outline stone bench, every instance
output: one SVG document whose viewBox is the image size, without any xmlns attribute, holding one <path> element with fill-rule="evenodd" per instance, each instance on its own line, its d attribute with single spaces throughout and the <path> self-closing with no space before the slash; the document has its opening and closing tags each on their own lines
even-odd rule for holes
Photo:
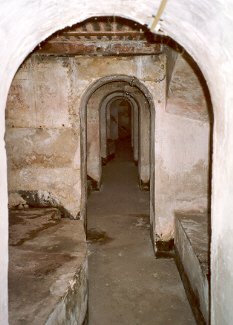
<svg viewBox="0 0 233 325">
<path fill-rule="evenodd" d="M 50 208 L 41 209 L 10 210 L 9 218 L 10 228 L 9 251 L 10 255 L 9 268 L 9 320 L 10 324 L 31 324 L 35 325 L 48 324 L 84 324 L 87 310 L 87 250 L 85 234 L 82 221 L 61 218 L 60 212 L 56 209 Z"/>
<path fill-rule="evenodd" d="M 209 307 L 209 243 L 208 220 L 207 214 L 200 213 L 193 211 L 195 212 L 183 213 L 177 213 L 175 221 L 175 248 L 178 267 L 187 290 L 187 286 L 191 299 L 191 303 L 196 311 L 196 313 L 200 312 L 198 319 L 203 318 L 203 321 L 199 323 L 208 323 Z"/>
</svg>

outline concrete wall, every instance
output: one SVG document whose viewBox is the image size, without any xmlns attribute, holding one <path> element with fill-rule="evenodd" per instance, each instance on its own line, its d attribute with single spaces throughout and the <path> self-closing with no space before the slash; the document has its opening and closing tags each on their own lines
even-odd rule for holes
<svg viewBox="0 0 233 325">
<path fill-rule="evenodd" d="M 156 112 L 155 129 L 156 129 L 155 162 L 155 177 L 156 181 L 155 192 L 155 213 L 156 217 L 155 224 L 156 240 L 170 240 L 174 234 L 174 213 L 178 210 L 184 211 L 195 210 L 205 211 L 208 207 L 209 173 L 209 143 L 210 127 L 207 106 L 202 86 L 195 72 L 191 67 L 187 60 L 179 56 L 176 62 L 171 80 L 166 107 Z"/>
<path fill-rule="evenodd" d="M 40 201 L 42 206 L 46 200 L 50 204 L 64 207 L 65 211 L 73 217 L 79 216 L 81 207 L 85 198 L 82 194 L 81 182 L 80 133 L 80 108 L 81 100 L 88 86 L 101 77 L 116 74 L 126 74 L 153 85 L 154 75 L 160 73 L 160 60 L 156 57 L 150 56 L 140 57 L 115 57 L 101 58 L 79 57 L 73 58 L 51 57 L 32 55 L 20 68 L 15 77 L 8 96 L 6 118 L 7 132 L 6 136 L 9 172 L 8 177 L 9 190 L 10 194 L 9 201 L 10 206 L 19 204 L 22 199 L 16 200 L 15 193 L 24 194 L 23 198 L 27 201 L 27 193 L 37 193 L 36 204 Z M 99 183 L 101 176 L 99 121 L 99 105 L 108 92 L 120 90 L 127 91 L 124 87 L 129 84 L 111 83 L 104 88 L 95 92 L 84 109 L 87 113 L 87 174 Z M 32 195 L 28 203 L 32 203 Z M 145 65 L 147 69 L 141 69 Z"/>
<path fill-rule="evenodd" d="M 118 121 L 119 137 L 120 139 L 129 138 L 131 137 L 131 107 L 128 101 L 123 100 L 119 100 L 115 102 L 118 107 Z"/>
<path fill-rule="evenodd" d="M 119 136 L 119 132 L 118 125 L 119 121 L 118 120 L 118 107 L 112 103 L 111 103 L 108 109 L 110 110 L 110 118 L 109 123 L 110 123 L 109 127 L 110 131 L 110 139 L 115 140 L 117 140 Z"/>
<path fill-rule="evenodd" d="M 209 124 L 166 113 L 165 111 L 160 111 L 156 116 L 156 126 L 159 125 L 157 129 L 157 135 L 160 139 L 155 148 L 155 153 L 156 159 L 155 163 L 156 169 L 155 176 L 156 182 L 155 191 L 156 201 L 155 199 L 156 223 L 156 235 L 158 240 L 168 240 L 174 237 L 174 214 L 176 210 L 206 210 L 208 205 L 208 155 L 209 133 Z"/>
<path fill-rule="evenodd" d="M 7 129 L 6 138 L 8 161 L 8 184 L 10 193 L 21 191 L 30 192 L 37 192 L 41 201 L 48 200 L 53 205 L 63 206 L 73 217 L 77 216 L 80 210 L 80 182 L 79 133 L 77 122 L 77 116 L 73 112 L 73 96 L 75 87 L 72 81 L 72 72 L 71 63 L 68 58 L 59 58 L 32 56 L 21 66 L 14 79 L 8 96 L 6 121 Z M 9 205 L 18 205 L 17 201 L 10 199 L 15 196 L 10 195 Z"/>
<path fill-rule="evenodd" d="M 7 112 L 7 133 L 6 137 L 9 168 L 9 193 L 22 191 L 26 192 L 37 192 L 42 204 L 47 199 L 53 205 L 61 205 L 74 217 L 79 216 L 82 202 L 86 198 L 81 195 L 81 188 L 80 127 L 79 121 L 80 111 L 80 101 L 87 87 L 92 81 L 90 77 L 99 79 L 100 76 L 123 73 L 139 78 L 151 88 L 155 105 L 159 94 L 156 84 L 163 84 L 155 76 L 159 73 L 161 64 L 166 70 L 166 62 L 158 57 L 124 57 L 92 58 L 86 57 L 66 58 L 44 57 L 33 55 L 22 66 L 15 77 L 8 97 Z M 167 104 L 165 110 L 165 96 L 161 101 L 161 108 L 156 110 L 155 127 L 155 194 L 154 203 L 156 216 L 154 230 L 156 240 L 171 240 L 174 232 L 174 212 L 178 209 L 206 209 L 208 189 L 208 157 L 209 127 L 207 109 L 199 81 L 188 62 L 180 56 L 177 60 L 171 81 Z M 150 113 L 148 104 L 137 89 L 130 88 L 127 83 L 118 81 L 103 85 L 93 93 L 84 109 L 87 115 L 87 174 L 100 185 L 102 170 L 101 164 L 100 113 L 101 102 L 109 93 L 132 91 L 140 107 L 139 114 L 139 177 L 142 183 L 148 184 L 150 177 L 150 130 Z M 118 132 L 118 123 L 111 128 L 112 138 L 116 139 Z M 14 196 L 10 195 L 9 205 L 16 204 Z M 160 90 L 166 93 L 166 82 Z"/>
<path fill-rule="evenodd" d="M 166 54 L 167 60 L 167 66 L 166 64 L 167 70 L 167 94 L 168 94 L 170 86 L 170 84 L 174 69 L 175 65 L 178 56 L 178 52 L 176 49 L 176 45 L 175 47 L 174 42 L 171 41 L 169 42 L 170 46 L 164 46 L 164 53 Z"/>
</svg>

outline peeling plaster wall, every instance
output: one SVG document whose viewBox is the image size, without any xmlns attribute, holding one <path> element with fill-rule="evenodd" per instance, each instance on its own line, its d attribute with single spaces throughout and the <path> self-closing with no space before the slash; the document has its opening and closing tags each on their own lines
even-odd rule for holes
<svg viewBox="0 0 233 325">
<path fill-rule="evenodd" d="M 186 116 L 187 118 L 201 121 L 209 123 L 211 121 L 212 109 L 209 95 L 207 86 L 205 81 L 199 69 L 194 61 L 186 54 L 182 55 L 178 55 L 178 56 L 173 72 L 172 78 L 170 82 L 167 103 L 166 112 L 173 114 Z"/>
<path fill-rule="evenodd" d="M 174 227 L 174 212 L 178 209 L 207 209 L 208 179 L 209 124 L 207 108 L 200 83 L 189 63 L 179 55 L 171 79 L 167 104 L 165 109 L 165 97 L 161 97 L 156 84 L 162 79 L 161 71 L 166 71 L 166 62 L 163 56 L 113 57 L 82 57 L 68 58 L 32 55 L 22 66 L 14 78 L 8 98 L 7 113 L 7 133 L 6 137 L 9 168 L 9 193 L 24 191 L 39 191 L 47 195 L 52 204 L 62 205 L 73 217 L 79 216 L 81 206 L 80 137 L 80 101 L 89 84 L 103 76 L 122 73 L 137 77 L 147 85 L 153 94 L 155 103 L 160 102 L 161 106 L 156 112 L 155 127 L 155 218 L 154 232 L 156 239 L 168 240 L 173 237 Z M 129 90 L 127 84 L 114 82 L 97 89 L 87 104 L 87 174 L 100 184 L 101 178 L 100 131 L 99 111 L 101 100 L 112 91 Z M 140 116 L 146 113 L 145 126 L 141 121 L 140 138 L 139 171 L 140 179 L 146 184 L 149 180 L 149 138 L 147 134 L 150 130 L 148 108 L 143 108 L 144 102 L 140 102 L 141 111 Z M 165 82 L 160 91 L 165 94 Z"/>
<path fill-rule="evenodd" d="M 172 238 L 174 233 L 174 214 L 176 210 L 198 210 L 202 211 L 207 209 L 208 205 L 208 156 L 209 134 L 209 124 L 166 113 L 165 111 L 160 111 L 156 116 L 156 125 L 160 125 L 157 129 L 157 139 L 160 139 L 155 147 L 155 155 L 156 159 L 155 164 L 155 178 L 156 182 L 155 191 L 155 198 L 156 224 L 155 229 L 157 240 L 168 240 Z"/>
<path fill-rule="evenodd" d="M 159 240 L 168 240 L 172 238 L 174 234 L 174 215 L 177 210 L 182 211 L 196 210 L 205 211 L 208 209 L 209 197 L 209 163 L 210 123 L 208 109 L 203 88 L 196 73 L 192 68 L 187 60 L 179 55 L 171 79 L 167 102 L 165 109 L 161 109 L 156 112 L 156 134 L 155 157 L 155 178 L 156 182 L 155 191 L 155 213 L 156 217 L 155 224 L 155 237 Z"/>
<path fill-rule="evenodd" d="M 18 71 L 14 79 L 8 96 L 6 122 L 7 128 L 6 139 L 8 159 L 8 184 L 10 193 L 21 191 L 30 192 L 34 191 L 43 192 L 52 205 L 63 206 L 73 217 L 77 216 L 80 210 L 80 190 L 79 126 L 76 122 L 78 116 L 73 113 L 73 99 L 74 89 L 72 65 L 69 58 L 63 58 L 41 57 L 34 55 L 27 59 Z M 18 202 L 12 202 L 10 194 L 9 205 L 17 205 Z"/>
<path fill-rule="evenodd" d="M 167 93 L 167 95 L 169 90 L 170 84 L 170 83 L 174 69 L 176 62 L 178 54 L 178 52 L 174 49 L 168 46 L 164 46 L 164 53 L 166 54 L 167 60 Z"/>
<path fill-rule="evenodd" d="M 21 198 L 17 203 L 14 193 L 20 191 L 25 193 L 38 191 L 38 196 L 43 205 L 45 195 L 52 205 L 62 206 L 73 217 L 79 216 L 82 203 L 81 193 L 80 150 L 80 104 L 84 93 L 89 85 L 103 76 L 122 74 L 139 77 L 142 82 L 149 83 L 153 88 L 154 76 L 160 75 L 160 60 L 158 56 L 114 57 L 52 57 L 33 54 L 22 65 L 18 71 L 12 83 L 8 97 L 6 116 L 7 133 L 6 138 L 9 172 L 8 170 L 9 200 L 9 206 L 20 204 Z M 99 182 L 101 175 L 101 163 L 99 155 L 100 144 L 99 133 L 99 102 L 107 91 L 111 91 L 111 86 L 107 89 L 87 104 L 87 113 L 87 163 L 88 175 Z M 153 93 L 156 99 L 156 92 Z"/>
</svg>

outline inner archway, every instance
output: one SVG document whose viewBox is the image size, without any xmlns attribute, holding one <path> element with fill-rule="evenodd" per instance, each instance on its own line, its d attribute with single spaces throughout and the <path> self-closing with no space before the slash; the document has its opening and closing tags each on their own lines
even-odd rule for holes
<svg viewBox="0 0 233 325">
<path fill-rule="evenodd" d="M 110 117 L 106 115 L 108 107 L 111 103 L 114 100 L 123 98 L 125 101 L 127 100 L 131 106 L 131 134 L 132 146 L 134 150 L 134 159 L 136 163 L 138 160 L 138 105 L 135 99 L 128 93 L 118 91 L 109 95 L 105 98 L 101 104 L 100 113 L 100 118 L 102 122 L 103 120 L 103 128 L 102 126 L 100 130 L 101 136 L 101 156 L 104 163 L 108 156 L 107 149 L 106 143 L 107 145 L 107 127 L 105 127 L 105 120 Z"/>
<path fill-rule="evenodd" d="M 162 86 L 156 90 L 156 83 L 152 86 L 155 94 L 152 96 L 149 91 L 135 76 L 116 75 L 102 78 L 90 86 L 83 98 L 81 106 L 81 124 L 83 122 L 81 142 L 83 156 L 82 163 L 82 188 L 83 194 L 87 193 L 85 178 L 86 173 L 92 180 L 93 188 L 100 189 L 102 168 L 101 147 L 101 126 L 100 122 L 101 116 L 101 108 L 105 111 L 108 104 L 106 99 L 117 97 L 122 93 L 129 98 L 133 98 L 132 102 L 135 106 L 134 111 L 136 111 L 134 126 L 138 125 L 138 131 L 135 127 L 135 145 L 138 141 L 137 148 L 139 148 L 138 156 L 139 160 L 139 178 L 142 189 L 144 184 L 148 189 L 148 184 L 150 179 L 150 175 L 154 175 L 154 138 L 155 112 L 156 94 L 160 92 Z M 150 213 L 151 227 L 154 227 L 154 213 L 153 209 L 154 203 L 150 202 Z M 84 195 L 82 203 L 83 208 L 81 215 L 86 216 L 86 195 Z M 154 198 L 154 182 L 151 180 L 150 196 L 152 201 Z M 86 125 L 87 120 L 87 126 L 90 119 L 89 131 Z M 89 146 L 88 143 L 88 132 L 90 132 L 89 139 Z M 140 138 L 138 134 L 144 132 Z M 144 140 L 144 144 L 139 142 Z M 89 153 L 86 148 L 89 148 Z M 136 104 L 138 106 L 136 110 Z M 106 114 L 103 116 L 106 118 Z"/>
</svg>

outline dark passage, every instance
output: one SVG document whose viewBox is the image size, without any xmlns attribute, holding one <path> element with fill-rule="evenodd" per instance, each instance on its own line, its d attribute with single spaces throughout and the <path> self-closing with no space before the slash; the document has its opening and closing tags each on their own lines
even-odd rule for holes
<svg viewBox="0 0 233 325">
<path fill-rule="evenodd" d="M 173 259 L 155 259 L 150 238 L 149 215 L 149 192 L 141 192 L 138 186 L 137 168 L 134 164 L 129 140 L 125 139 L 118 142 L 116 150 L 116 158 L 103 167 L 103 184 L 100 192 L 93 192 L 90 196 L 88 202 L 88 231 L 89 253 L 89 325 L 150 325 L 154 324 L 159 325 L 184 325 L 195 324 L 191 310 L 185 295 L 184 289 Z"/>
</svg>

